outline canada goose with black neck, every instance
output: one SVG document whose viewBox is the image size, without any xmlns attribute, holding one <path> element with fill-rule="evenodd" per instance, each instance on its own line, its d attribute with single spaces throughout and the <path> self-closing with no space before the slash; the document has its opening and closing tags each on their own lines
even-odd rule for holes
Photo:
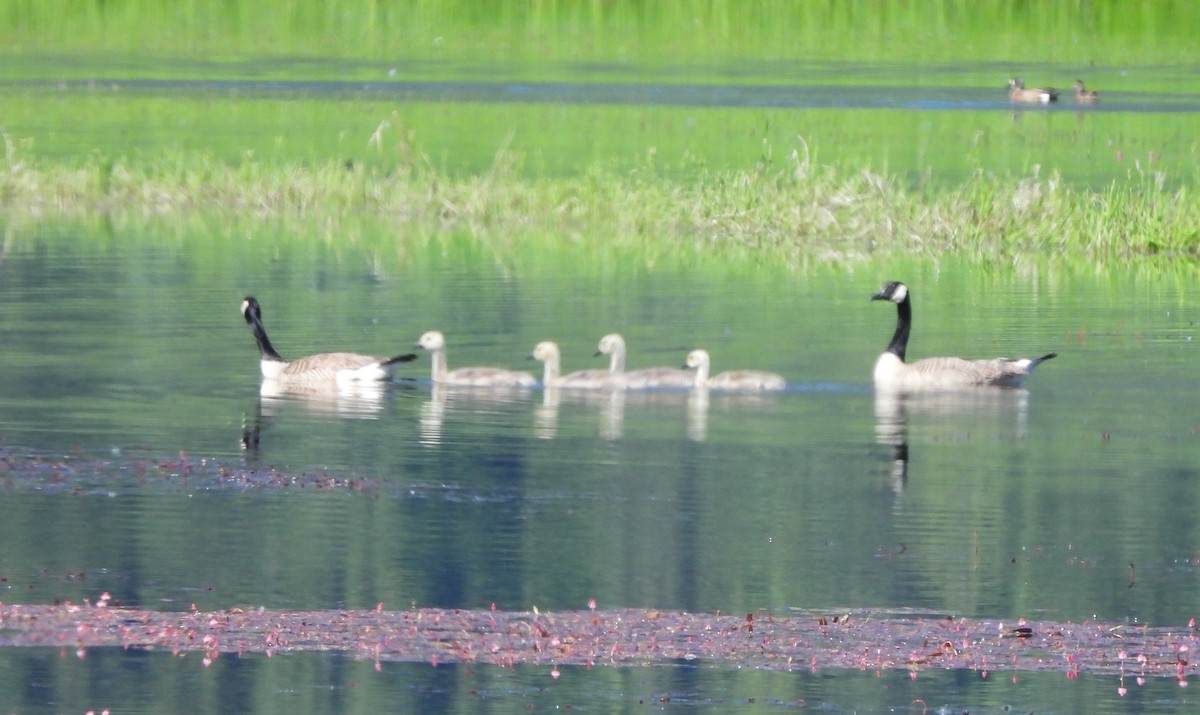
<svg viewBox="0 0 1200 715">
<path fill-rule="evenodd" d="M 896 304 L 898 313 L 896 330 L 888 347 L 876 360 L 873 376 L 875 387 L 883 390 L 911 392 L 990 386 L 1018 387 L 1041 362 L 1056 357 L 1056 353 L 1049 353 L 1037 358 L 968 360 L 956 357 L 940 357 L 928 358 L 912 363 L 905 363 L 906 350 L 912 326 L 912 312 L 910 292 L 904 283 L 895 281 L 887 284 L 871 296 L 871 300 L 887 300 Z"/>
<path fill-rule="evenodd" d="M 405 354 L 392 357 L 384 357 L 345 352 L 321 353 L 289 361 L 284 358 L 276 351 L 267 335 L 262 320 L 261 306 L 254 296 L 246 296 L 241 305 L 241 311 L 255 338 L 260 354 L 260 367 L 263 377 L 284 386 L 310 387 L 333 384 L 342 385 L 365 382 L 389 381 L 398 365 L 416 359 L 416 354 Z"/>
</svg>

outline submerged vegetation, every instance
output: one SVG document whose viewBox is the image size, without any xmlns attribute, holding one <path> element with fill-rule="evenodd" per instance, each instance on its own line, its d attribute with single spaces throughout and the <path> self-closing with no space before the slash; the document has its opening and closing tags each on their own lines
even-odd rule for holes
<svg viewBox="0 0 1200 715">
<path fill-rule="evenodd" d="M 811 163 L 802 144 L 785 169 L 699 170 L 690 181 L 663 177 L 651 163 L 631 170 L 596 167 L 577 177 L 529 178 L 522 175 L 519 155 L 501 150 L 488 172 L 461 177 L 446 175 L 421 158 L 392 170 L 335 162 L 230 165 L 206 155 L 126 161 L 94 157 L 78 168 L 10 156 L 0 172 L 0 204 L 12 222 L 103 213 L 165 216 L 200 213 L 231 213 L 274 221 L 297 218 L 338 234 L 338 225 L 371 217 L 394 225 L 397 242 L 461 233 L 495 247 L 553 240 L 565 246 L 623 248 L 637 254 L 701 251 L 719 256 L 793 265 L 821 259 L 854 260 L 887 255 L 936 256 L 948 252 L 983 261 L 1026 254 L 1084 259 L 1197 258 L 1200 254 L 1200 207 L 1187 187 L 1171 186 L 1163 175 L 1148 173 L 1101 190 L 1072 187 L 1052 176 L 1005 179 L 978 173 L 955 188 L 926 195 L 912 192 L 898 178 L 869 170 L 848 170 Z"/>
</svg>

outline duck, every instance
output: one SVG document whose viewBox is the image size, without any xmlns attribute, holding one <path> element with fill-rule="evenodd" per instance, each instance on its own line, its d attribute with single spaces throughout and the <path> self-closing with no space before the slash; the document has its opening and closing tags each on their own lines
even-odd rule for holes
<svg viewBox="0 0 1200 715">
<path fill-rule="evenodd" d="M 775 373 L 753 370 L 739 370 L 723 372 L 710 377 L 710 354 L 705 349 L 694 349 L 687 355 L 684 367 L 695 370 L 694 387 L 722 391 L 779 391 L 785 388 L 786 382 L 783 377 Z"/>
<path fill-rule="evenodd" d="M 1078 79 L 1074 83 L 1074 99 L 1076 103 L 1085 104 L 1093 104 L 1099 101 L 1099 93 L 1093 90 L 1087 90 L 1083 81 Z"/>
<path fill-rule="evenodd" d="M 605 335 L 599 342 L 595 356 L 610 355 L 609 373 L 613 382 L 613 386 L 628 389 L 643 389 L 665 387 L 683 388 L 692 386 L 694 375 L 691 371 L 669 367 L 659 367 L 647 368 L 625 372 L 626 345 L 622 335 L 615 333 Z"/>
<path fill-rule="evenodd" d="M 875 389 L 903 392 L 917 392 L 989 386 L 1004 387 L 1019 387 L 1040 364 L 1057 356 L 1053 351 L 1040 357 L 1015 359 L 1005 358 L 970 360 L 957 357 L 940 357 L 928 358 L 912 363 L 905 363 L 906 351 L 912 324 L 912 314 L 910 290 L 904 283 L 892 280 L 871 296 L 871 300 L 886 300 L 896 304 L 898 315 L 896 330 L 889 345 L 876 361 L 873 376 Z"/>
<path fill-rule="evenodd" d="M 561 375 L 561 355 L 559 347 L 555 342 L 549 341 L 538 342 L 529 358 L 543 362 L 544 368 L 543 385 L 548 388 L 555 387 L 581 389 L 603 389 L 614 385 L 611 373 L 604 369 L 591 369 L 576 371 L 565 375 Z"/>
<path fill-rule="evenodd" d="M 1015 103 L 1046 104 L 1057 101 L 1059 95 L 1058 91 L 1052 88 L 1026 88 L 1023 79 L 1013 76 L 1008 83 L 1010 100 Z"/>
<path fill-rule="evenodd" d="M 416 359 L 416 354 L 410 353 L 387 357 L 345 352 L 320 353 L 289 361 L 282 357 L 273 346 L 263 325 L 261 305 L 254 296 L 246 296 L 241 303 L 241 312 L 255 339 L 260 353 L 260 367 L 263 378 L 274 381 L 282 387 L 319 387 L 331 385 L 342 386 L 366 382 L 381 382 L 390 380 L 399 365 Z"/>
<path fill-rule="evenodd" d="M 445 337 L 440 331 L 432 330 L 423 334 L 415 346 L 430 351 L 432 359 L 432 380 L 435 384 L 478 387 L 534 387 L 538 381 L 531 373 L 492 367 L 468 367 L 451 370 L 447 369 L 446 344 Z"/>
</svg>

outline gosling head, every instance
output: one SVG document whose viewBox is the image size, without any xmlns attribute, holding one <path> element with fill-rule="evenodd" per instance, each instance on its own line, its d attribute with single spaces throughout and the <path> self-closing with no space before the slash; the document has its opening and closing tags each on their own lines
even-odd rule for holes
<svg viewBox="0 0 1200 715">
<path fill-rule="evenodd" d="M 897 304 L 904 303 L 908 298 L 908 288 L 904 283 L 897 281 L 893 281 L 886 284 L 877 292 L 871 296 L 871 300 L 888 300 Z"/>
<path fill-rule="evenodd" d="M 560 353 L 559 349 L 556 343 L 549 341 L 545 341 L 537 344 L 530 356 L 533 359 L 544 362 L 558 358 Z"/>
<path fill-rule="evenodd" d="M 706 350 L 700 349 L 694 349 L 687 356 L 684 367 L 691 369 L 697 368 L 710 363 L 710 358 Z"/>
<path fill-rule="evenodd" d="M 445 339 L 442 332 L 436 331 L 429 331 L 422 335 L 416 344 L 416 347 L 432 351 L 444 350 L 446 346 Z"/>
<path fill-rule="evenodd" d="M 602 355 L 610 355 L 616 352 L 623 350 L 625 344 L 621 335 L 614 333 L 605 336 L 601 339 L 598 345 L 596 356 Z"/>
</svg>

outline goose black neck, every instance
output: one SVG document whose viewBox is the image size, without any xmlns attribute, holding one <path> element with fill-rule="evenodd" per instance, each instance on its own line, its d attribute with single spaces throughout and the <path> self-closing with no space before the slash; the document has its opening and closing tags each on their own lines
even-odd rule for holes
<svg viewBox="0 0 1200 715">
<path fill-rule="evenodd" d="M 899 357 L 902 362 L 905 360 L 907 343 L 909 338 L 912 319 L 910 298 L 906 295 L 902 301 L 897 304 L 898 317 L 896 329 L 887 350 Z"/>
<path fill-rule="evenodd" d="M 252 310 L 247 312 L 246 320 L 250 327 L 257 344 L 262 359 L 267 360 L 273 360 L 283 362 L 287 362 L 274 348 L 267 335 L 260 316 L 257 311 Z"/>
</svg>

